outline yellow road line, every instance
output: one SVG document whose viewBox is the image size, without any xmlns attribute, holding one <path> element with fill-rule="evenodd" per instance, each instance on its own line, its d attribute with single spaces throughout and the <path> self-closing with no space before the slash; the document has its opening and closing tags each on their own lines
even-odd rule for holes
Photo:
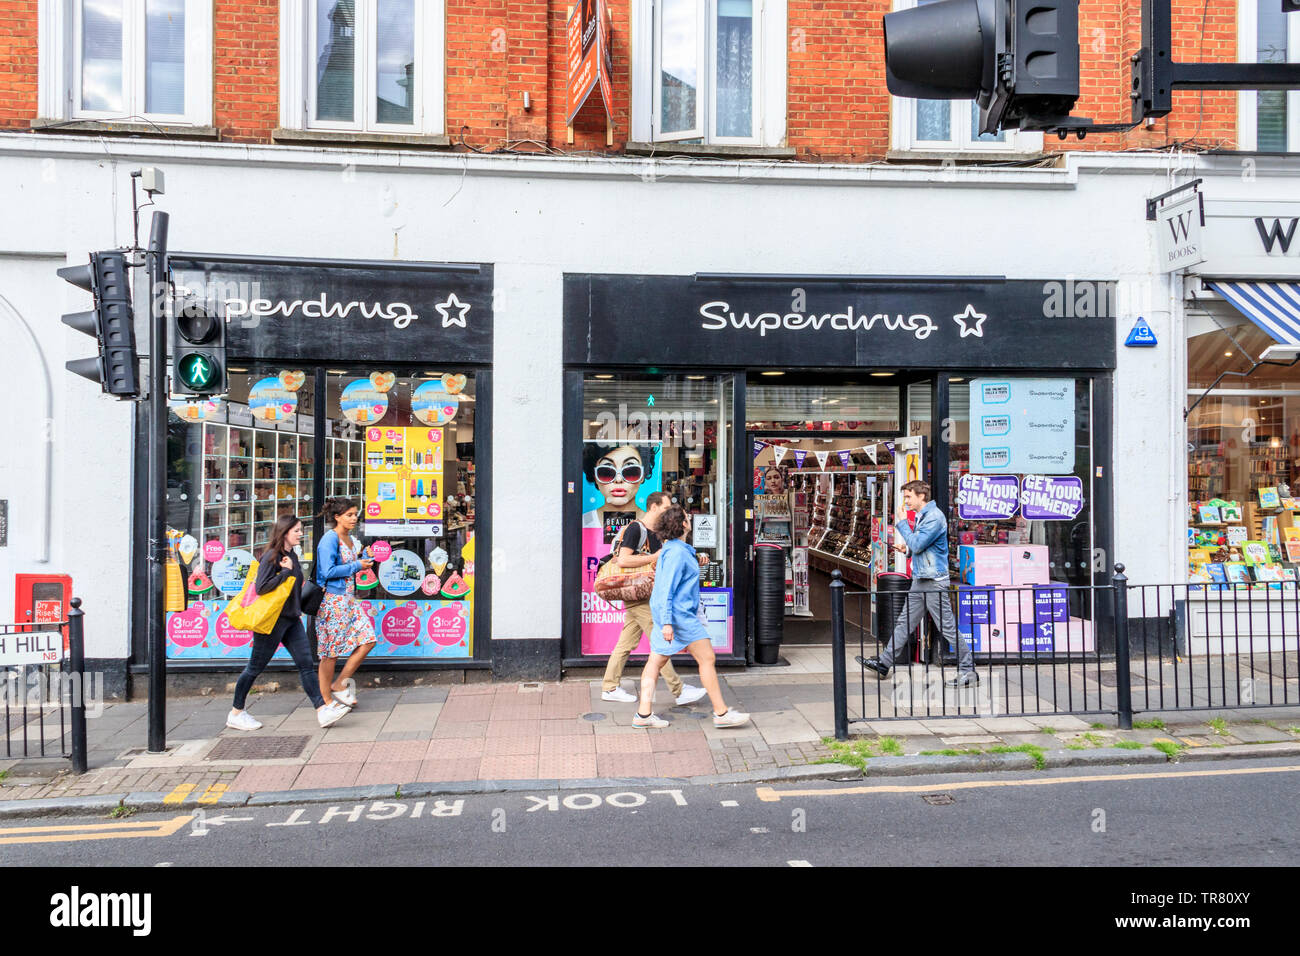
<svg viewBox="0 0 1300 956">
<path fill-rule="evenodd" d="M 756 794 L 762 802 L 776 802 L 787 797 L 805 797 L 872 794 L 881 793 L 942 792 L 946 791 L 996 787 L 1046 786 L 1070 783 L 1122 781 L 1289 772 L 1300 772 L 1300 764 L 1291 766 L 1213 770 L 1135 773 L 1010 780 L 970 781 L 951 783 L 936 783 L 917 785 L 894 785 L 864 786 L 834 789 L 777 791 L 770 787 L 756 787 Z"/>
<path fill-rule="evenodd" d="M 182 784 L 175 787 L 163 800 L 164 804 L 179 804 L 183 802 L 195 788 L 196 784 Z"/>
<path fill-rule="evenodd" d="M 6 828 L 0 829 L 0 845 L 33 843 L 74 842 L 93 840 L 171 836 L 192 820 L 193 815 L 180 815 L 168 821 L 156 822 L 129 822 L 96 824 Z M 8 836 L 21 833 L 25 836 Z"/>
<path fill-rule="evenodd" d="M 223 796 L 229 787 L 225 784 L 212 784 L 205 791 L 196 801 L 200 804 L 215 804 Z"/>
</svg>

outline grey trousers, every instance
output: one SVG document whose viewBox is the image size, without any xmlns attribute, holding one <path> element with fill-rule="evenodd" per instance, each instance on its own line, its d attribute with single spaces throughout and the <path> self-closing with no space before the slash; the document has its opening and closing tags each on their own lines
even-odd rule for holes
<svg viewBox="0 0 1300 956">
<path fill-rule="evenodd" d="M 880 663 L 892 667 L 906 645 L 910 635 L 923 620 L 923 609 L 938 626 L 943 637 L 949 644 L 957 647 L 959 671 L 964 673 L 974 671 L 973 656 L 969 645 L 957 632 L 955 616 L 949 596 L 949 577 L 935 579 L 921 578 L 914 579 L 908 595 L 906 606 L 898 621 L 889 644 L 879 656 Z"/>
</svg>

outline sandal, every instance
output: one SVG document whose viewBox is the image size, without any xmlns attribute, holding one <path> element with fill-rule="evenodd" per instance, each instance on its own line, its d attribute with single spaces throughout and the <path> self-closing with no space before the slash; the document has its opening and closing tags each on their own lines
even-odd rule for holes
<svg viewBox="0 0 1300 956">
<path fill-rule="evenodd" d="M 341 691 L 332 691 L 333 698 L 350 708 L 355 707 L 357 702 L 355 691 L 350 686 Z"/>
</svg>

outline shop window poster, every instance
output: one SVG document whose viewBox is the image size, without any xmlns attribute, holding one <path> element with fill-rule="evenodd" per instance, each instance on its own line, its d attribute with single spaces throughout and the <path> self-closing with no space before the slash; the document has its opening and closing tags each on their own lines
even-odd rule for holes
<svg viewBox="0 0 1300 956">
<path fill-rule="evenodd" d="M 357 595 L 374 624 L 378 641 L 370 658 L 468 658 L 473 656 L 473 623 L 475 575 L 475 540 L 471 534 L 461 552 L 462 570 L 448 572 L 445 562 L 431 562 L 431 568 L 444 575 L 440 600 L 411 600 L 398 597 L 368 597 L 379 589 Z M 166 614 L 167 659 L 176 660 L 246 658 L 251 649 L 252 633 L 232 628 L 224 611 L 232 596 L 211 591 L 204 599 L 191 601 L 183 611 Z M 413 581 L 417 589 L 425 579 L 423 562 L 411 552 L 395 549 L 379 567 L 379 582 Z M 277 650 L 274 660 L 290 660 L 283 646 Z M 418 581 L 410 576 L 410 567 L 420 568 L 422 576 Z M 394 567 L 386 571 L 384 565 L 392 563 Z"/>
<path fill-rule="evenodd" d="M 287 388 L 281 377 L 266 377 L 255 383 L 249 391 L 248 406 L 254 419 L 260 422 L 274 423 L 284 421 L 294 416 L 298 401 L 296 390 Z"/>
<path fill-rule="evenodd" d="M 443 534 L 444 463 L 443 452 L 444 431 L 440 428 L 371 426 L 366 429 L 364 453 L 364 533 L 368 536 L 408 536 L 437 537 Z"/>
<path fill-rule="evenodd" d="M 465 386 L 467 380 L 464 374 L 453 375 L 445 374 L 439 378 L 424 382 L 416 388 L 412 396 L 412 415 L 422 424 L 433 426 L 443 426 L 453 421 L 457 413 L 460 401 L 460 394 Z"/>
<path fill-rule="evenodd" d="M 372 373 L 371 378 L 354 380 L 345 387 L 340 397 L 340 409 L 344 417 L 353 424 L 364 425 L 381 422 L 387 412 L 389 401 L 387 393 L 392 384 L 385 376 L 390 376 L 394 373 Z"/>
<path fill-rule="evenodd" d="M 621 604 L 607 602 L 594 592 L 594 583 L 600 559 L 609 553 L 614 534 L 645 511 L 647 495 L 662 489 L 662 443 L 588 440 L 584 443 L 582 486 L 583 518 L 582 524 L 581 645 L 583 654 L 608 654 L 616 644 L 623 626 L 624 611 Z M 641 642 L 648 651 L 648 639 Z"/>
<path fill-rule="evenodd" d="M 1074 472 L 1075 444 L 1075 384 L 1073 379 L 981 378 L 970 383 L 970 471 L 974 473 L 1068 475 Z"/>
</svg>

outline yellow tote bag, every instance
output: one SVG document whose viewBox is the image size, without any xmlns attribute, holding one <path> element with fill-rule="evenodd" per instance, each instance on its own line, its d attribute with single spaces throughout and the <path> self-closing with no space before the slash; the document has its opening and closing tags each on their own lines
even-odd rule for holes
<svg viewBox="0 0 1300 956">
<path fill-rule="evenodd" d="M 258 561 L 253 561 L 240 594 L 230 601 L 225 610 L 232 627 L 241 630 L 248 630 L 265 635 L 271 632 L 293 587 L 294 579 L 291 575 L 271 592 L 267 594 L 257 594 L 255 587 L 258 570 Z"/>
</svg>

